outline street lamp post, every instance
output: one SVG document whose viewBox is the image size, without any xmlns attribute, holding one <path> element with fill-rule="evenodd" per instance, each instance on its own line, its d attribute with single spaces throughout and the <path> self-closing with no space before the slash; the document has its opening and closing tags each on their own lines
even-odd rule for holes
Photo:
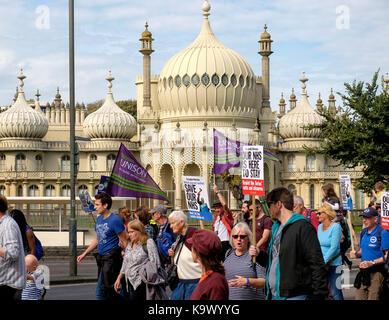
<svg viewBox="0 0 389 320">
<path fill-rule="evenodd" d="M 77 230 L 76 207 L 75 190 L 76 176 L 77 174 L 75 170 L 75 90 L 74 45 L 74 0 L 69 0 L 69 79 L 70 101 L 70 165 L 70 176 L 71 194 L 70 201 L 71 199 L 69 228 L 69 249 L 70 259 L 69 268 L 70 276 L 77 276 Z"/>
</svg>

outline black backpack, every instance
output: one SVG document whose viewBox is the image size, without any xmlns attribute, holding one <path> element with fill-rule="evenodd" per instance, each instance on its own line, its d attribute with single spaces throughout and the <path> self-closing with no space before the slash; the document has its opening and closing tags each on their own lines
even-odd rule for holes
<svg viewBox="0 0 389 320">
<path fill-rule="evenodd" d="M 343 238 L 343 242 L 341 242 L 340 247 L 341 252 L 344 253 L 350 248 L 351 244 L 351 242 L 349 238 L 350 236 L 349 231 L 344 220 L 343 220 L 339 222 L 340 226 L 341 226 Z"/>
</svg>

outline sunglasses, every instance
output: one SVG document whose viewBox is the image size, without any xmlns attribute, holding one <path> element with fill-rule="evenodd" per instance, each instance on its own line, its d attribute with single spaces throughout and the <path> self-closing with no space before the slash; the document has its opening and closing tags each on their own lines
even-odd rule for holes
<svg viewBox="0 0 389 320">
<path fill-rule="evenodd" d="M 232 235 L 233 240 L 234 239 L 239 239 L 237 238 L 241 239 L 244 239 L 248 236 L 246 235 Z"/>
</svg>

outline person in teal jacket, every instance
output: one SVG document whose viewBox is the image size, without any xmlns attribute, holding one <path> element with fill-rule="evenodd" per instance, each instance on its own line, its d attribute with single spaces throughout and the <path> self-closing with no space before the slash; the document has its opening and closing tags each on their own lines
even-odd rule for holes
<svg viewBox="0 0 389 320">
<path fill-rule="evenodd" d="M 310 300 L 308 299 L 320 300 L 325 299 L 328 295 L 328 287 L 327 274 L 323 257 L 315 228 L 305 217 L 292 212 L 293 208 L 293 194 L 287 189 L 282 187 L 272 190 L 267 196 L 267 200 L 272 218 L 275 222 L 272 228 L 272 238 L 269 247 L 269 265 L 266 277 L 266 287 L 267 299 L 278 300 Z"/>
</svg>

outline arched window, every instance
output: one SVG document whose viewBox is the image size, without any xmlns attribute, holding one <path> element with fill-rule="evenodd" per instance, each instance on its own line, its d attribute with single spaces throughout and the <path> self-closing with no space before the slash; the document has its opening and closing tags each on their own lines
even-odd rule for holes
<svg viewBox="0 0 389 320">
<path fill-rule="evenodd" d="M 295 155 L 289 155 L 288 158 L 288 172 L 295 172 L 296 170 L 296 160 Z"/>
<path fill-rule="evenodd" d="M 83 191 L 88 191 L 88 187 L 85 185 L 80 185 L 78 189 L 78 192 L 79 194 L 85 192 Z"/>
<path fill-rule="evenodd" d="M 6 187 L 4 185 L 0 185 L 0 194 L 2 195 L 6 195 Z"/>
<path fill-rule="evenodd" d="M 52 185 L 48 185 L 47 187 L 46 185 L 45 192 L 45 196 L 48 197 L 55 197 L 55 187 Z"/>
<path fill-rule="evenodd" d="M 35 185 L 31 185 L 28 190 L 28 196 L 31 197 L 38 197 L 39 195 L 39 190 L 38 186 Z"/>
<path fill-rule="evenodd" d="M 22 171 L 26 169 L 25 164 L 26 158 L 24 154 L 17 154 L 15 160 L 15 170 L 18 171 Z"/>
<path fill-rule="evenodd" d="M 109 154 L 107 157 L 107 171 L 112 171 L 115 161 L 116 157 L 114 154 Z"/>
<path fill-rule="evenodd" d="M 42 156 L 40 155 L 36 155 L 35 158 L 36 165 L 36 169 L 39 171 L 42 170 Z"/>
<path fill-rule="evenodd" d="M 17 189 L 17 196 L 22 197 L 23 195 L 23 188 L 20 184 Z"/>
<path fill-rule="evenodd" d="M 97 171 L 97 156 L 93 154 L 90 157 L 90 170 L 93 171 Z"/>
<path fill-rule="evenodd" d="M 70 171 L 70 156 L 68 155 L 64 155 L 63 157 L 62 155 L 61 162 L 61 171 Z"/>
<path fill-rule="evenodd" d="M 1 154 L 0 157 L 0 171 L 5 171 L 6 169 L 6 156 L 5 154 Z"/>
<path fill-rule="evenodd" d="M 66 197 L 70 197 L 71 189 L 72 188 L 68 185 L 64 185 L 63 187 L 62 185 L 61 192 L 61 196 Z"/>
<path fill-rule="evenodd" d="M 308 155 L 306 158 L 306 171 L 315 171 L 315 155 Z"/>
<path fill-rule="evenodd" d="M 310 209 L 314 209 L 314 199 L 315 195 L 314 190 L 314 186 L 312 183 L 310 186 L 309 192 L 310 190 Z"/>
</svg>

